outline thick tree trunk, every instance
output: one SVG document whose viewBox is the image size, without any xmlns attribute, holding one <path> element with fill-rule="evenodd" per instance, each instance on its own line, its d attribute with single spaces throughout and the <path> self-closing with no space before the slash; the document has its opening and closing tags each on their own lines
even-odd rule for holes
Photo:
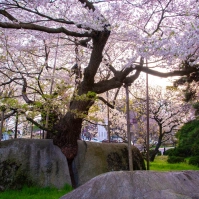
<svg viewBox="0 0 199 199">
<path fill-rule="evenodd" d="M 59 121 L 55 126 L 55 129 L 53 137 L 52 136 L 54 144 L 61 148 L 61 149 L 63 153 L 66 157 L 69 160 L 73 159 L 77 153 L 77 141 L 81 132 L 82 119 L 80 118 L 76 118 L 74 113 L 68 112 L 66 116 Z"/>
<path fill-rule="evenodd" d="M 96 36 L 93 39 L 93 48 L 88 66 L 84 71 L 84 77 L 82 82 L 78 86 L 76 91 L 78 98 L 86 94 L 86 100 L 85 98 L 81 99 L 77 99 L 75 93 L 72 100 L 70 104 L 70 108 L 66 115 L 60 120 L 58 124 L 55 125 L 55 128 L 58 132 L 53 136 L 54 144 L 60 147 L 62 151 L 68 160 L 73 160 L 77 153 L 77 141 L 79 138 L 81 132 L 81 128 L 83 119 L 83 115 L 87 115 L 89 109 L 93 104 L 96 96 L 92 96 L 87 95 L 88 93 L 93 91 L 94 82 L 94 78 L 101 63 L 102 59 L 102 53 L 105 45 L 109 37 L 110 31 L 105 30 L 101 32 L 96 32 Z"/>
<path fill-rule="evenodd" d="M 54 144 L 58 146 L 67 159 L 68 160 L 69 168 L 71 175 L 71 179 L 74 187 L 75 187 L 73 174 L 72 167 L 72 162 L 77 153 L 78 148 L 77 141 L 81 133 L 82 122 L 84 117 L 88 114 L 89 109 L 93 104 L 95 100 L 95 93 L 93 93 L 94 82 L 94 78 L 101 63 L 102 59 L 102 52 L 110 34 L 110 31 L 105 30 L 101 32 L 96 32 L 96 36 L 92 38 L 93 43 L 93 47 L 89 63 L 87 68 L 85 68 L 83 81 L 78 85 L 73 97 L 70 103 L 70 107 L 68 111 L 64 117 L 59 120 L 56 124 L 54 124 L 53 136 L 52 136 Z"/>
<path fill-rule="evenodd" d="M 64 118 L 63 118 L 55 125 L 55 129 L 54 134 L 52 137 L 53 139 L 53 143 L 59 147 L 67 159 L 73 188 L 76 188 L 76 186 L 72 165 L 75 156 L 77 155 L 78 147 L 77 141 L 79 138 L 81 131 L 82 124 L 83 118 L 78 118 L 76 114 L 71 111 L 69 111 Z M 84 111 L 84 115 L 88 113 L 88 109 L 92 104 L 94 104 L 89 101 L 87 103 L 79 101 L 80 102 L 72 102 L 76 104 L 73 108 L 73 110 L 78 110 L 79 113 Z"/>
</svg>

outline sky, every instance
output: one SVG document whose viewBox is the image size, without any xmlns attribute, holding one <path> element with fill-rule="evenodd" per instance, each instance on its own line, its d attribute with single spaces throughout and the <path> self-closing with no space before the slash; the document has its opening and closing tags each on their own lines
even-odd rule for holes
<svg viewBox="0 0 199 199">
<path fill-rule="evenodd" d="M 180 77 L 175 76 L 177 77 L 172 77 L 162 78 L 157 76 L 149 75 L 148 74 L 149 86 L 151 85 L 152 86 L 161 86 L 165 88 L 167 87 L 165 86 L 173 86 L 173 81 L 174 81 Z M 157 66 L 155 70 L 161 72 L 165 73 L 170 71 L 167 71 L 169 70 L 162 68 L 158 67 Z"/>
<path fill-rule="evenodd" d="M 174 78 L 161 78 L 156 76 L 149 75 L 148 78 L 149 82 L 149 86 L 160 86 L 164 87 L 168 86 L 172 86 L 172 79 L 174 80 Z"/>
</svg>

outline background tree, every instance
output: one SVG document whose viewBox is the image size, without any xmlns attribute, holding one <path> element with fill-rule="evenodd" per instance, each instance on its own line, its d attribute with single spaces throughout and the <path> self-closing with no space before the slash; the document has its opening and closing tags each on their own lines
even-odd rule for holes
<svg viewBox="0 0 199 199">
<path fill-rule="evenodd" d="M 157 87 L 155 88 L 151 88 L 149 92 L 149 116 L 151 120 L 151 124 L 155 122 L 158 128 L 156 129 L 157 131 L 157 142 L 155 148 L 153 152 L 150 156 L 150 161 L 154 161 L 155 157 L 157 154 L 161 145 L 164 143 L 172 140 L 171 138 L 175 136 L 175 133 L 180 126 L 191 119 L 190 117 L 192 113 L 189 113 L 190 106 L 182 101 L 182 96 L 179 92 L 175 92 L 174 96 L 174 91 L 169 90 L 163 91 L 161 87 Z M 134 106 L 139 107 L 137 110 L 139 114 L 141 114 L 142 117 L 146 118 L 146 101 L 140 98 L 140 100 L 136 99 L 136 104 L 135 102 Z M 150 129 L 153 130 L 155 129 Z"/>
</svg>

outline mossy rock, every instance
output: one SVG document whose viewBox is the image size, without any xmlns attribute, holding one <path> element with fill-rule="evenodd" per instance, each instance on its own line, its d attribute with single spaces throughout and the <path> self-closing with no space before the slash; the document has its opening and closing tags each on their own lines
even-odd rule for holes
<svg viewBox="0 0 199 199">
<path fill-rule="evenodd" d="M 3 191 L 7 189 L 21 189 L 24 185 L 29 186 L 35 185 L 34 184 L 34 183 L 30 176 L 29 176 L 27 172 L 24 172 L 23 168 L 21 163 L 11 159 L 8 159 L 5 161 L 0 162 L 0 191 Z"/>
<path fill-rule="evenodd" d="M 61 151 L 60 148 L 54 145 L 52 140 L 26 139 L 15 139 L 11 140 L 4 141 L 0 143 L 0 190 L 13 189 L 20 189 L 24 185 L 29 186 L 33 185 L 43 187 L 51 186 L 59 188 L 63 187 L 66 183 L 71 185 L 70 173 L 69 175 L 68 164 L 66 158 Z"/>
<path fill-rule="evenodd" d="M 82 141 L 78 141 L 78 152 L 77 156 L 74 161 L 74 167 L 73 165 L 77 185 L 79 186 L 83 184 L 92 178 L 103 173 L 105 173 L 111 171 L 121 171 L 121 170 L 125 171 L 129 170 L 128 153 L 128 151 L 127 144 L 123 143 L 102 143 Z M 144 160 L 140 152 L 136 147 L 132 146 L 133 164 L 134 171 L 135 170 L 146 170 Z"/>
</svg>

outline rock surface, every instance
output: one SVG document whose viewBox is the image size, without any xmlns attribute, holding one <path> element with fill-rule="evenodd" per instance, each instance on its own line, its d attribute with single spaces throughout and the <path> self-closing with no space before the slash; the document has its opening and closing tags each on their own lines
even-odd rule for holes
<svg viewBox="0 0 199 199">
<path fill-rule="evenodd" d="M 59 148 L 53 144 L 52 140 L 26 139 L 15 139 L 11 140 L 0 142 L 0 191 L 9 188 L 13 189 L 15 188 L 19 188 L 25 184 L 35 184 L 43 187 L 50 186 L 54 186 L 59 188 L 63 187 L 66 183 L 71 185 L 70 174 L 69 176 L 68 165 L 66 159 Z"/>
<path fill-rule="evenodd" d="M 142 171 L 135 171 L 131 172 L 129 171 L 119 171 L 117 172 L 109 172 L 105 174 L 100 175 L 92 179 L 83 185 L 79 187 L 73 191 L 61 197 L 60 199 L 199 199 L 199 171 L 191 171 L 169 172 L 164 172 Z"/>
<path fill-rule="evenodd" d="M 65 157 L 57 146 L 53 145 L 53 140 L 25 139 L 14 139 L 1 142 L 0 145 L 0 190 L 8 189 L 20 188 L 24 184 L 36 184 L 43 187 L 50 186 L 54 186 L 59 188 L 64 186 L 64 184 L 71 184 L 67 161 Z M 80 186 L 94 177 L 100 174 L 112 171 L 128 170 L 128 155 L 127 144 L 115 144 L 88 142 L 78 140 L 78 153 L 73 163 L 73 168 L 77 185 Z M 144 161 L 138 149 L 132 146 L 133 154 L 133 163 L 134 169 L 140 170 L 145 169 Z"/>
<path fill-rule="evenodd" d="M 82 141 L 78 141 L 78 153 L 75 159 L 73 166 L 76 178 L 77 187 L 78 186 L 80 186 L 94 177 L 100 174 L 112 171 L 129 170 L 128 161 L 128 153 L 127 144 L 121 143 L 102 143 Z M 140 152 L 136 147 L 132 147 L 133 155 L 133 164 L 134 170 L 145 170 L 145 166 L 143 158 L 140 153 Z"/>
</svg>

